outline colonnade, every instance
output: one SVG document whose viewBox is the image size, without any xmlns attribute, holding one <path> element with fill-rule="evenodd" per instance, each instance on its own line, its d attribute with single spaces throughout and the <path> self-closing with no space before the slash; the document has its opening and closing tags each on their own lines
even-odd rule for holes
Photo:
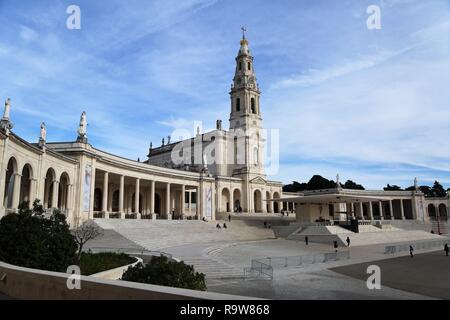
<svg viewBox="0 0 450 320">
<path fill-rule="evenodd" d="M 97 168 L 98 174 L 92 173 L 93 180 L 92 182 L 91 199 L 95 199 L 90 203 L 91 207 L 90 210 L 96 217 L 101 216 L 107 218 L 152 218 L 150 219 L 162 218 L 169 219 L 195 215 L 197 219 L 200 217 L 200 209 L 197 203 L 198 186 L 192 186 L 184 184 L 180 184 L 159 180 L 149 180 L 136 177 L 132 177 L 112 172 L 99 170 Z M 97 177 L 99 181 L 95 181 Z"/>
</svg>

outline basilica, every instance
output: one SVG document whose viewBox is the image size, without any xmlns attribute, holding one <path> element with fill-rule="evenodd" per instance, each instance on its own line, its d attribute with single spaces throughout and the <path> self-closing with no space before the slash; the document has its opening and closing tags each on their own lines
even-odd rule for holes
<svg viewBox="0 0 450 320">
<path fill-rule="evenodd" d="M 243 35 L 236 59 L 236 67 L 230 94 L 231 98 L 229 130 L 222 129 L 222 120 L 217 121 L 215 130 L 205 133 L 198 131 L 195 137 L 172 143 L 168 141 L 159 147 L 150 147 L 147 161 L 134 161 L 97 149 L 89 143 L 87 129 L 87 116 L 84 111 L 81 116 L 76 140 L 65 142 L 47 142 L 45 123 L 41 124 L 39 143 L 30 143 L 17 136 L 12 130 L 13 125 L 10 118 L 11 102 L 7 99 L 0 129 L 1 170 L 0 187 L 4 194 L 0 198 L 0 215 L 16 211 L 20 203 L 40 199 L 46 209 L 58 208 L 65 213 L 70 223 L 74 225 L 91 218 L 174 219 L 198 219 L 215 220 L 217 213 L 245 212 L 250 213 L 276 213 L 282 211 L 282 202 L 268 200 L 282 198 L 282 183 L 267 180 L 264 170 L 264 139 L 260 95 L 248 41 Z"/>
<path fill-rule="evenodd" d="M 0 216 L 17 211 L 19 204 L 27 201 L 30 206 L 35 199 L 39 199 L 48 212 L 57 207 L 65 214 L 69 223 L 74 227 L 89 219 L 170 219 L 215 220 L 229 214 L 241 213 L 265 215 L 294 210 L 298 221 L 306 223 L 326 221 L 330 223 L 359 219 L 368 223 L 397 220 L 411 220 L 428 221 L 440 217 L 447 220 L 449 215 L 450 197 L 428 199 L 417 189 L 410 191 L 375 191 L 343 189 L 337 177 L 336 188 L 292 194 L 282 193 L 282 183 L 266 179 L 264 161 L 266 142 L 264 132 L 260 93 L 248 40 L 243 35 L 235 61 L 235 72 L 230 92 L 230 114 L 228 131 L 223 128 L 221 120 L 217 120 L 215 130 L 201 133 L 199 129 L 194 137 L 175 142 L 163 140 L 161 146 L 155 148 L 151 143 L 146 161 L 135 161 L 98 149 L 89 143 L 87 128 L 87 114 L 82 112 L 76 137 L 73 141 L 61 142 L 51 142 L 46 140 L 46 125 L 42 123 L 38 143 L 31 143 L 14 134 L 11 114 L 13 110 L 10 99 L 6 99 L 4 113 L 0 123 Z"/>
</svg>

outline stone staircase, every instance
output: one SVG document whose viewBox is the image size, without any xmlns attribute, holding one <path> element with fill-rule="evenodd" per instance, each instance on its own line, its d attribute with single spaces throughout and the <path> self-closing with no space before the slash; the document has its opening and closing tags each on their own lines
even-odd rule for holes
<svg viewBox="0 0 450 320">
<path fill-rule="evenodd" d="M 213 279 L 236 278 L 244 278 L 243 270 L 229 265 L 221 261 L 215 259 L 207 258 L 188 258 L 184 259 L 182 258 L 178 258 L 186 263 L 186 264 L 194 266 L 195 271 L 199 272 L 204 273 L 207 279 Z"/>
<path fill-rule="evenodd" d="M 419 230 L 412 230 L 406 231 L 403 230 L 399 231 L 383 232 L 384 231 L 376 232 L 369 232 L 346 234 L 336 234 L 342 243 L 345 243 L 346 238 L 349 237 L 350 239 L 351 246 L 359 246 L 391 243 L 410 242 L 424 240 L 430 240 L 443 239 L 443 237 L 423 231 Z"/>
<path fill-rule="evenodd" d="M 199 243 L 208 243 L 224 241 L 235 241 L 258 240 L 271 238 L 275 238 L 273 230 L 254 226 L 249 226 L 243 221 L 235 221 L 227 222 L 228 229 L 217 229 L 215 225 L 219 222 L 207 222 L 195 220 L 145 220 L 123 219 L 94 219 L 95 223 L 105 230 L 114 230 L 126 238 L 149 250 L 160 250 L 164 248 L 188 244 Z M 223 227 L 223 221 L 219 224 Z"/>
<path fill-rule="evenodd" d="M 372 225 L 359 225 L 359 233 L 355 233 L 339 226 L 311 225 L 307 225 L 290 235 L 287 239 L 303 241 L 307 235 L 310 242 L 322 243 L 331 245 L 334 241 L 338 241 L 339 245 L 346 245 L 346 240 L 348 236 L 350 238 L 351 246 L 359 246 L 379 244 L 405 242 L 436 239 L 443 239 L 439 235 L 421 230 L 404 230 L 394 227 L 382 229 Z"/>
</svg>

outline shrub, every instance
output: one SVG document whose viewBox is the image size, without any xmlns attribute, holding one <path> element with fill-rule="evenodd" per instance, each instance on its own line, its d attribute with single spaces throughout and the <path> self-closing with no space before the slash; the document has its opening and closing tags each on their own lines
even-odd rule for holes
<svg viewBox="0 0 450 320">
<path fill-rule="evenodd" d="M 203 273 L 195 272 L 193 266 L 187 265 L 183 262 L 170 261 L 167 257 L 163 256 L 158 257 L 153 257 L 147 264 L 139 263 L 133 267 L 129 267 L 122 277 L 122 280 L 159 285 L 205 291 L 206 289 L 205 276 Z"/>
<path fill-rule="evenodd" d="M 79 261 L 79 265 L 81 270 L 81 275 L 89 275 L 123 266 L 136 262 L 136 259 L 126 254 L 122 253 L 117 253 L 107 252 L 99 253 L 83 252 L 80 257 Z"/>
<path fill-rule="evenodd" d="M 59 212 L 59 210 L 55 210 L 49 220 L 43 217 L 43 210 L 37 199 L 33 204 L 33 210 L 28 209 L 28 203 L 23 203 L 19 206 L 19 210 L 18 214 L 9 214 L 3 217 L 0 221 L 0 260 L 12 264 L 25 267 L 54 271 L 66 272 L 68 266 L 72 264 L 76 261 L 76 256 L 77 246 L 73 236 L 70 231 L 64 215 Z"/>
</svg>

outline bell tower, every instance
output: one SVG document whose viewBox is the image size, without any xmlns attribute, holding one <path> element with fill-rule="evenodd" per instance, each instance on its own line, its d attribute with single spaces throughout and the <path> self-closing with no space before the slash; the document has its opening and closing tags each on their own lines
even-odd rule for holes
<svg viewBox="0 0 450 320">
<path fill-rule="evenodd" d="M 243 33 L 239 51 L 236 59 L 236 67 L 230 94 L 231 100 L 230 125 L 230 131 L 236 133 L 243 134 L 245 142 L 243 148 L 234 148 L 241 150 L 239 157 L 240 161 L 235 161 L 233 175 L 252 174 L 248 178 L 256 176 L 264 176 L 264 167 L 263 163 L 264 153 L 264 142 L 262 136 L 262 120 L 260 106 L 260 93 L 253 64 L 253 57 L 250 52 L 249 47 L 249 43 L 245 36 L 246 29 L 242 28 Z"/>
</svg>

